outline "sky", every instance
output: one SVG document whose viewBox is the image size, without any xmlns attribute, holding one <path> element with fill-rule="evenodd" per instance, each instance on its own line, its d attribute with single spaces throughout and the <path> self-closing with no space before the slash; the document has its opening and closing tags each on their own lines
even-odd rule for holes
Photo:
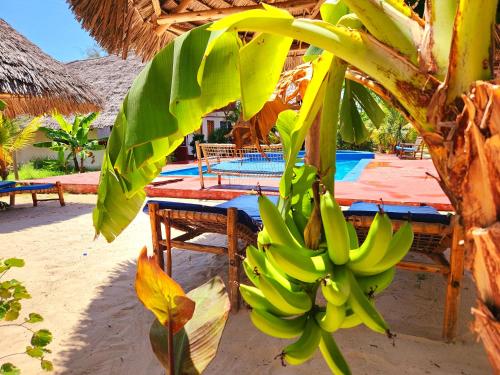
<svg viewBox="0 0 500 375">
<path fill-rule="evenodd" d="M 65 0 L 0 0 L 0 17 L 8 23 L 15 29 L 48 54 L 59 61 L 66 62 L 87 58 L 87 49 L 94 47 L 100 49 L 94 39 L 90 37 L 87 31 L 82 28 L 74 16 Z M 101 49 L 101 54 L 104 54 Z"/>
</svg>

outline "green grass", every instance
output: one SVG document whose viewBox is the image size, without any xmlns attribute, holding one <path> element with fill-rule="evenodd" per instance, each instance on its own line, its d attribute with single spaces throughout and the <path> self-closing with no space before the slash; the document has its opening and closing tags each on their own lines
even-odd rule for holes
<svg viewBox="0 0 500 375">
<path fill-rule="evenodd" d="M 19 179 L 21 180 L 36 179 L 48 177 L 53 176 L 68 174 L 63 171 L 47 169 L 43 168 L 39 169 L 35 169 L 32 163 L 28 163 L 21 166 L 19 170 Z M 14 173 L 9 173 L 7 180 L 15 180 Z"/>
</svg>

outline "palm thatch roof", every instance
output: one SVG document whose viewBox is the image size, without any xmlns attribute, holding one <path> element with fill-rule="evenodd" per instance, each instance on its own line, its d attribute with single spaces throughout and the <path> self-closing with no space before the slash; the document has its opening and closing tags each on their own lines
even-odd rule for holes
<svg viewBox="0 0 500 375">
<path fill-rule="evenodd" d="M 172 39 L 195 27 L 221 18 L 227 15 L 251 9 L 260 8 L 262 3 L 268 3 L 287 10 L 296 16 L 315 18 L 319 11 L 319 7 L 324 0 L 267 0 L 263 1 L 255 0 L 66 0 L 82 25 L 98 42 L 108 53 L 121 55 L 125 59 L 129 50 L 133 51 L 144 60 L 149 60 Z"/>
<path fill-rule="evenodd" d="M 95 92 L 104 99 L 101 112 L 97 119 L 92 124 L 92 128 L 104 128 L 113 126 L 123 100 L 134 80 L 144 66 L 140 59 L 131 54 L 125 61 L 116 56 L 111 55 L 109 56 L 71 62 L 66 64 L 67 69 L 76 77 L 86 81 L 92 89 Z"/>
<path fill-rule="evenodd" d="M 101 99 L 94 94 L 88 85 L 72 76 L 64 65 L 53 59 L 15 30 L 1 18 L 0 20 L 0 99 L 7 103 L 6 116 L 13 117 L 23 114 L 38 115 L 55 110 L 63 114 L 68 114 L 74 112 L 86 113 L 100 110 Z"/>
</svg>

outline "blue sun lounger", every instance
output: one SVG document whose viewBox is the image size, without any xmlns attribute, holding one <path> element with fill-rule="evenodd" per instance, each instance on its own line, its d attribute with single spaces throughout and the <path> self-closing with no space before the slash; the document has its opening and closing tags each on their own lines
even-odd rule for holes
<svg viewBox="0 0 500 375">
<path fill-rule="evenodd" d="M 171 252 L 172 248 L 226 255 L 229 259 L 228 288 L 231 304 L 233 311 L 237 311 L 239 307 L 239 297 L 238 290 L 241 261 L 244 255 L 244 250 L 248 245 L 256 243 L 257 237 L 261 222 L 257 204 L 257 195 L 244 195 L 215 206 L 154 200 L 149 200 L 144 208 L 144 213 L 149 213 L 151 225 L 153 248 L 161 268 L 171 275 L 172 269 Z M 215 246 L 211 244 L 204 244 L 187 242 L 197 237 L 209 233 L 227 235 L 227 246 Z M 172 238 L 171 233 L 172 228 L 182 231 L 182 235 Z M 165 229 L 165 237 L 162 232 L 162 224 Z"/>
<path fill-rule="evenodd" d="M 43 184 L 31 184 L 17 183 L 14 181 L 4 181 L 0 183 L 0 197 L 5 196 L 10 196 L 10 205 L 15 206 L 15 196 L 18 194 L 31 194 L 32 196 L 33 206 L 37 206 L 39 201 L 47 201 L 58 200 L 61 206 L 65 205 L 62 186 L 59 182 Z M 38 199 L 37 194 L 58 194 L 57 198 Z"/>
</svg>

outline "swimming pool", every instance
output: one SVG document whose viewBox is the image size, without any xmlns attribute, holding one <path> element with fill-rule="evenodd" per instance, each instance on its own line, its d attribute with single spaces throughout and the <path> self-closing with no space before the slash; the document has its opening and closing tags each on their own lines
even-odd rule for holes
<svg viewBox="0 0 500 375">
<path fill-rule="evenodd" d="M 374 154 L 370 152 L 356 151 L 337 151 L 337 158 L 335 181 L 356 181 L 368 163 L 374 158 Z M 232 161 L 225 161 L 217 164 L 219 170 L 236 170 L 243 172 L 250 173 L 265 170 L 273 171 L 279 168 L 283 169 L 284 165 L 283 157 L 281 153 L 268 153 L 269 162 L 263 163 L 261 154 L 256 154 L 254 160 L 252 154 L 246 154 L 244 160 Z M 161 172 L 161 176 L 198 176 L 198 167 L 194 167 L 182 168 Z M 204 176 L 210 177 L 214 177 L 217 175 L 204 173 Z M 252 176 L 238 176 L 238 178 L 256 178 Z M 203 166 L 203 172 L 207 172 L 207 167 Z M 303 158 L 303 152 L 298 156 Z"/>
</svg>

